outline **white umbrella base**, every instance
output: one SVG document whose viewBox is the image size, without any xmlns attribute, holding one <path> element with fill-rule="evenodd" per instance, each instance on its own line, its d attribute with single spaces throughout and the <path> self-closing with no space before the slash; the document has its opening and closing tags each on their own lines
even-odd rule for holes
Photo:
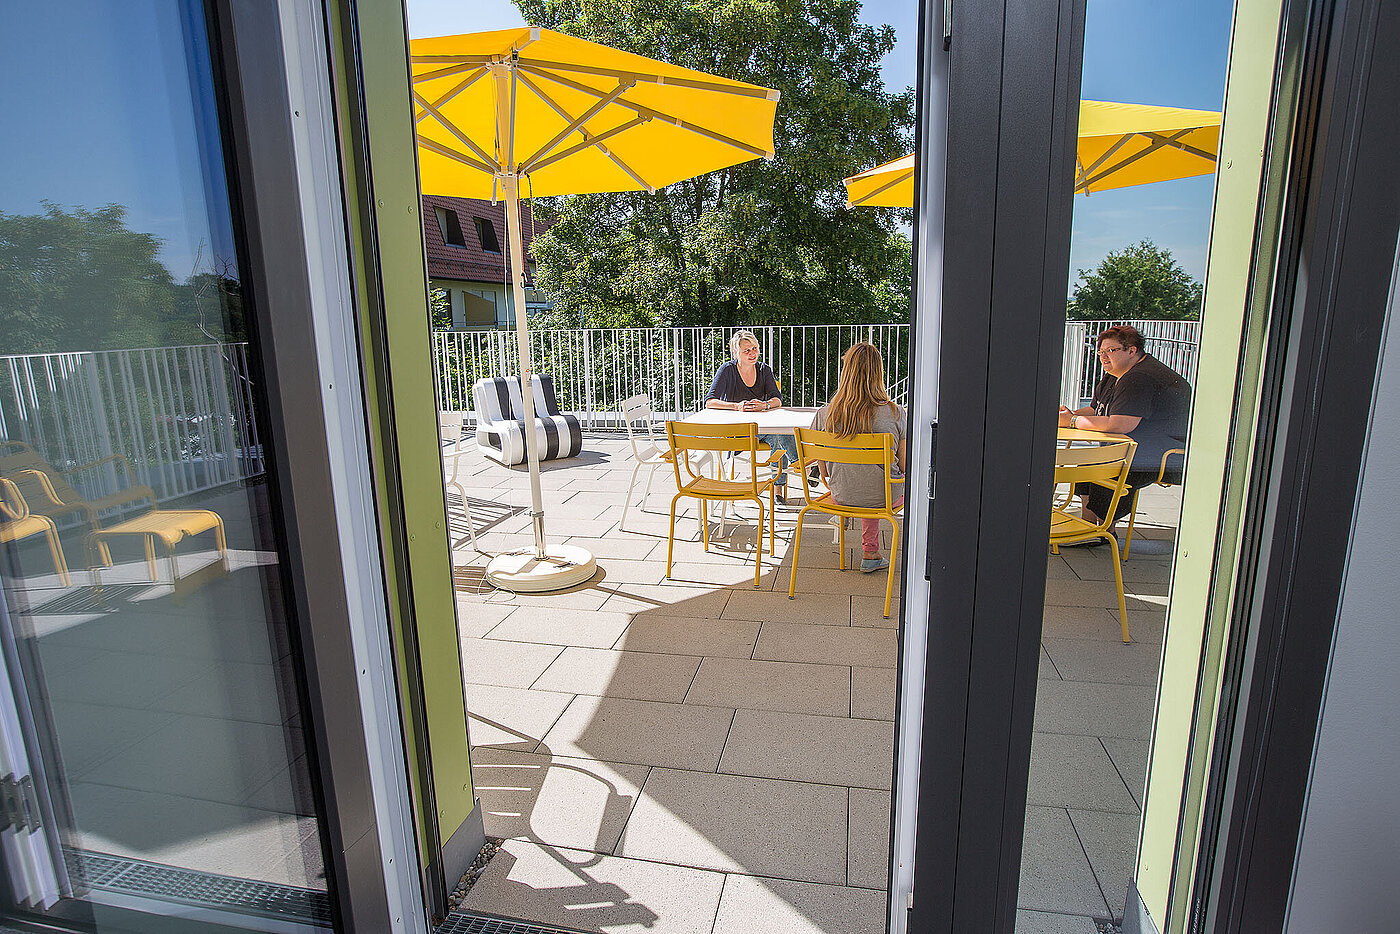
<svg viewBox="0 0 1400 934">
<path fill-rule="evenodd" d="M 596 559 L 587 549 L 571 545 L 547 546 L 544 559 L 537 558 L 533 549 L 499 555 L 487 565 L 486 579 L 497 588 L 511 592 L 528 593 L 555 591 L 579 585 L 591 579 L 597 571 Z"/>
</svg>

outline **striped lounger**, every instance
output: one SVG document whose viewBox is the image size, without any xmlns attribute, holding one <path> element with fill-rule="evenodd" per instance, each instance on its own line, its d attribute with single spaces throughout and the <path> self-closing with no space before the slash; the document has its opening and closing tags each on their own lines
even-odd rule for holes
<svg viewBox="0 0 1400 934">
<path fill-rule="evenodd" d="M 479 448 L 493 459 L 507 466 L 518 465 L 526 460 L 524 408 L 521 392 L 521 380 L 517 377 L 495 377 L 476 380 L 472 389 L 476 421 L 476 437 Z M 551 376 L 535 374 L 532 378 L 535 408 L 535 430 L 541 461 L 578 455 L 582 447 L 581 424 L 578 418 L 560 412 Z"/>
</svg>

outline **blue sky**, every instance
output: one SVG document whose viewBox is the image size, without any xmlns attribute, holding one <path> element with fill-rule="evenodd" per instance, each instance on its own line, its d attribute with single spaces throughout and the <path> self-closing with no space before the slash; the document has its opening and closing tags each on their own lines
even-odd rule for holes
<svg viewBox="0 0 1400 934">
<path fill-rule="evenodd" d="M 120 9 L 100 0 L 72 0 L 61 9 L 45 4 L 20 6 L 0 36 L 0 57 L 27 64 L 10 69 L 15 82 L 0 98 L 0 121 L 50 145 L 0 147 L 0 212 L 31 213 L 41 210 L 40 199 L 92 208 L 115 202 L 130 206 L 129 225 L 163 239 L 162 257 L 178 280 L 185 278 L 203 244 L 202 260 L 208 262 L 207 196 L 197 168 L 191 92 L 180 63 L 160 53 L 180 44 L 178 23 L 167 0 L 129 0 Z M 1221 108 L 1232 4 L 1217 0 L 1087 0 L 1083 97 L 1204 109 Z M 1204 274 L 1214 179 L 1208 176 L 1076 197 L 1070 271 L 1094 268 L 1107 252 L 1148 237 L 1170 250 L 1195 278 Z M 522 24 L 522 18 L 511 0 L 407 0 L 413 36 L 450 34 Z M 917 6 L 912 0 L 867 0 L 861 16 L 867 22 L 892 24 L 900 40 L 882 65 L 887 86 L 899 88 L 914 83 Z"/>
<path fill-rule="evenodd" d="M 1233 4 L 1219 0 L 1087 0 L 1082 98 L 1214 110 L 1221 110 Z M 1204 278 L 1214 180 L 1208 176 L 1075 197 L 1070 266 L 1071 289 L 1079 269 L 1094 269 L 1108 252 L 1147 238 L 1168 249 L 1194 278 Z M 411 36 L 434 36 L 521 25 L 524 21 L 511 0 L 407 0 Z M 914 83 L 918 5 L 910 0 L 866 0 L 861 13 L 863 22 L 894 25 L 899 41 L 882 66 L 887 87 L 900 88 Z"/>
</svg>

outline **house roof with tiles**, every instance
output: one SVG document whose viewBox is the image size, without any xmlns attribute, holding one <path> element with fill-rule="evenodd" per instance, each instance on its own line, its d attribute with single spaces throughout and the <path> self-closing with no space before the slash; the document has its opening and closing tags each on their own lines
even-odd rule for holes
<svg viewBox="0 0 1400 934">
<path fill-rule="evenodd" d="M 487 200 L 429 195 L 424 195 L 422 212 L 429 278 L 505 284 L 509 279 L 504 251 L 507 245 L 504 201 L 493 204 Z M 528 201 L 521 201 L 522 233 L 527 259 L 532 235 L 531 208 Z"/>
</svg>

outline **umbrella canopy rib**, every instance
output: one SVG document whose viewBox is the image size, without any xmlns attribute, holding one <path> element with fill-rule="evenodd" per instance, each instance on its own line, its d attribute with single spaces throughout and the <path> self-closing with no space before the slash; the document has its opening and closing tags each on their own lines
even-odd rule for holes
<svg viewBox="0 0 1400 934">
<path fill-rule="evenodd" d="M 1165 137 L 1158 133 L 1148 132 L 1142 134 L 1150 139 L 1160 141 L 1161 145 L 1168 146 L 1213 162 L 1217 159 L 1215 154 L 1180 141 L 1181 137 L 1192 131 L 1187 130 L 1170 137 Z"/>
<path fill-rule="evenodd" d="M 436 80 L 472 71 L 491 62 L 463 62 L 457 61 L 449 67 L 419 74 L 413 76 L 413 82 L 417 83 Z M 411 59 L 415 65 L 423 60 L 416 56 Z"/>
<path fill-rule="evenodd" d="M 520 69 L 516 69 L 512 71 L 524 85 L 532 91 L 563 120 L 573 122 L 566 111 Z M 643 179 L 638 173 L 607 147 L 590 140 L 590 145 L 594 146 L 637 184 L 648 191 L 655 192 L 655 187 Z M 585 134 L 585 140 L 590 138 L 580 126 L 579 131 Z"/>
<path fill-rule="evenodd" d="M 485 163 L 494 161 L 492 156 L 487 153 L 465 134 L 450 120 L 443 115 L 438 108 L 434 106 L 415 91 L 413 95 L 414 99 L 423 109 L 425 115 L 430 115 L 436 119 L 439 124 Z"/>
<path fill-rule="evenodd" d="M 1076 190 L 1086 190 L 1092 185 L 1103 178 L 1119 171 L 1158 150 L 1164 148 L 1175 141 L 1193 130 L 1185 129 L 1180 131 L 1172 137 L 1162 137 L 1156 134 L 1141 134 L 1151 140 L 1150 145 L 1141 151 L 1118 162 L 1096 176 L 1086 178 L 1076 186 Z M 1120 144 L 1127 141 L 1130 137 L 1126 135 Z"/>
<path fill-rule="evenodd" d="M 638 116 L 627 122 L 595 136 L 590 135 L 581 130 L 585 137 L 583 141 L 537 162 L 529 161 L 522 164 L 520 171 L 524 174 L 544 168 L 590 147 L 598 146 L 602 142 L 621 133 L 648 122 L 650 118 Z"/>
<path fill-rule="evenodd" d="M 588 110 L 568 123 L 555 137 L 529 157 L 522 161 L 522 171 L 542 159 L 576 130 L 583 134 L 586 141 L 588 137 L 582 127 L 599 112 L 636 84 L 631 78 L 620 80 L 616 88 L 610 93 L 596 101 Z"/>
<path fill-rule="evenodd" d="M 421 121 L 424 116 L 430 112 L 437 116 L 436 112 L 460 93 L 465 90 L 487 73 L 487 69 L 481 68 L 468 74 L 466 78 L 440 97 L 429 104 L 423 102 L 424 112 L 415 115 L 415 123 Z M 422 102 L 421 96 L 415 90 L 414 94 L 415 100 Z"/>
<path fill-rule="evenodd" d="M 678 76 L 655 74 L 608 67 L 590 66 L 585 64 L 532 59 L 521 57 L 518 61 L 519 66 L 528 69 L 561 71 L 615 78 L 629 77 L 640 83 L 650 83 L 688 88 L 697 90 L 712 91 L 742 97 L 755 97 L 777 101 L 778 91 L 755 86 L 730 83 L 711 82 Z"/>
<path fill-rule="evenodd" d="M 615 103 L 636 113 L 706 137 L 749 153 L 754 156 L 771 157 L 771 152 L 697 125 L 692 124 L 673 116 L 619 97 Z M 522 68 L 522 71 L 544 78 L 589 95 L 599 96 L 605 93 L 586 85 L 550 72 L 534 68 Z"/>
<path fill-rule="evenodd" d="M 495 175 L 496 170 L 489 165 L 437 143 L 420 137 L 418 142 L 420 147 L 471 167 L 491 176 Z"/>
</svg>

